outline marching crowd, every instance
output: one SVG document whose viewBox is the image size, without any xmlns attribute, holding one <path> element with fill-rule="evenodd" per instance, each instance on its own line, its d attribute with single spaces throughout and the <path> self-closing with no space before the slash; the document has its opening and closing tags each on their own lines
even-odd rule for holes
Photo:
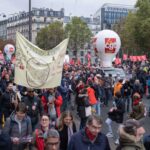
<svg viewBox="0 0 150 150">
<path fill-rule="evenodd" d="M 27 88 L 14 84 L 14 68 L 13 64 L 9 63 L 1 65 L 0 96 L 0 124 L 1 128 L 0 133 L 0 149 L 7 150 L 25 150 L 27 149 L 34 150 L 111 150 L 112 148 L 109 139 L 117 135 L 115 142 L 116 146 L 116 150 L 148 150 L 150 146 L 150 143 L 148 135 L 143 142 L 143 136 L 145 132 L 143 126 L 147 112 L 146 107 L 142 99 L 145 97 L 145 92 L 150 94 L 150 71 L 149 62 L 139 63 L 125 62 L 120 66 L 116 66 L 123 68 L 127 75 L 131 75 L 124 79 L 119 76 L 114 77 L 110 74 L 107 76 L 94 65 L 90 67 L 85 64 L 77 64 L 73 65 L 65 64 L 63 69 L 61 85 L 58 87 L 40 90 L 40 89 Z M 103 121 L 103 112 L 101 112 L 101 107 L 110 107 L 107 119 Z M 112 122 L 116 122 L 118 126 L 118 131 L 113 131 Z M 106 134 L 102 133 L 102 129 L 105 124 L 108 128 L 108 133 Z M 81 122 L 78 127 L 77 122 Z M 147 94 L 147 99 L 150 96 Z"/>
</svg>

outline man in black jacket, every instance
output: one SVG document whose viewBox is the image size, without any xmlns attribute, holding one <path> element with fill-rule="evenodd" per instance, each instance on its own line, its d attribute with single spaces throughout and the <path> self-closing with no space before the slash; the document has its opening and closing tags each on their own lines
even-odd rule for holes
<svg viewBox="0 0 150 150">
<path fill-rule="evenodd" d="M 27 109 L 27 114 L 31 119 L 32 127 L 33 132 L 35 128 L 38 123 L 39 119 L 39 115 L 42 115 L 43 113 L 43 108 L 39 97 L 35 96 L 34 91 L 33 89 L 27 89 L 27 94 L 24 98 L 23 96 L 23 101 L 26 105 Z"/>
<path fill-rule="evenodd" d="M 1 100 L 1 106 L 2 112 L 4 115 L 5 119 L 10 116 L 10 115 L 14 110 L 17 104 L 17 100 L 15 94 L 15 92 L 13 90 L 13 83 L 9 82 L 7 85 L 6 91 L 3 93 Z"/>
<path fill-rule="evenodd" d="M 68 150 L 110 150 L 110 148 L 108 140 L 106 136 L 102 133 L 101 132 L 102 125 L 102 121 L 100 117 L 101 116 L 94 115 L 93 116 L 89 116 L 89 117 L 86 124 L 86 128 L 76 133 L 72 136 L 70 141 L 69 143 Z"/>
</svg>

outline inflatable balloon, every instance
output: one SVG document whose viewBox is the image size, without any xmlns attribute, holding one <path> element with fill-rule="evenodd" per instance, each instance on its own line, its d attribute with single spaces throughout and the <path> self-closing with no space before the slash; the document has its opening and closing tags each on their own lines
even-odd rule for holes
<svg viewBox="0 0 150 150">
<path fill-rule="evenodd" d="M 4 51 L 9 60 L 11 60 L 11 57 L 12 55 L 15 51 L 15 47 L 11 44 L 7 44 L 6 46 L 5 44 Z"/>
<path fill-rule="evenodd" d="M 114 57 L 115 57 L 119 50 L 121 45 L 121 41 L 120 38 L 117 33 L 111 30 L 103 30 L 99 32 L 94 38 L 94 44 L 93 42 L 95 50 L 98 52 L 98 55 L 101 61 L 101 66 L 106 67 L 111 67 L 112 65 L 112 61 Z"/>
</svg>

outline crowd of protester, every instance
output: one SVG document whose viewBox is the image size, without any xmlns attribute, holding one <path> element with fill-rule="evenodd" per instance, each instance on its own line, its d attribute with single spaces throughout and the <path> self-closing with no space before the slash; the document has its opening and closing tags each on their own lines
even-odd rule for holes
<svg viewBox="0 0 150 150">
<path fill-rule="evenodd" d="M 0 83 L 0 124 L 1 128 L 0 137 L 0 149 L 7 150 L 24 150 L 28 149 L 32 150 L 80 150 L 78 149 L 87 150 L 111 150 L 112 148 L 108 139 L 114 137 L 114 133 L 118 137 L 114 141 L 116 145 L 116 150 L 148 150 L 150 143 L 148 135 L 144 140 L 145 143 L 142 142 L 145 131 L 142 125 L 143 125 L 146 114 L 146 107 L 142 99 L 146 95 L 149 99 L 150 87 L 150 71 L 149 62 L 135 63 L 128 61 L 122 63 L 122 65 L 118 66 L 124 70 L 126 74 L 126 78 L 122 79 L 119 75 L 114 78 L 110 73 L 107 77 L 104 72 L 97 69 L 98 65 L 94 65 L 90 67 L 85 64 L 74 64 L 76 65 L 64 64 L 61 85 L 58 87 L 46 89 L 39 89 L 27 88 L 14 84 L 14 66 L 10 62 L 3 65 L 1 65 L 1 70 L 0 74 L 1 78 Z M 107 119 L 103 120 L 101 109 L 103 107 L 110 107 Z M 118 132 L 112 130 L 112 121 L 117 122 L 118 128 Z M 106 135 L 100 131 L 105 125 L 108 127 L 108 132 Z M 125 121 L 125 113 L 128 117 Z M 80 125 L 76 125 L 78 121 Z"/>
</svg>

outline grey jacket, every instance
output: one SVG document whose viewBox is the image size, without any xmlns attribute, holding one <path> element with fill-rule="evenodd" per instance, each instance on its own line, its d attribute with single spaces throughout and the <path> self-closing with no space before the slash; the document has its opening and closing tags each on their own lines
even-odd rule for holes
<svg viewBox="0 0 150 150">
<path fill-rule="evenodd" d="M 16 121 L 15 117 L 15 113 L 13 113 L 6 121 L 3 131 L 4 133 L 9 134 L 11 138 L 16 137 L 20 139 L 21 142 L 23 139 L 24 138 L 32 135 L 32 130 L 31 121 L 29 117 L 27 115 L 21 122 L 21 126 L 18 125 L 20 124 Z M 23 150 L 26 144 L 24 142 L 23 144 L 15 145 L 13 143 L 12 150 L 21 150 L 21 149 Z"/>
</svg>

